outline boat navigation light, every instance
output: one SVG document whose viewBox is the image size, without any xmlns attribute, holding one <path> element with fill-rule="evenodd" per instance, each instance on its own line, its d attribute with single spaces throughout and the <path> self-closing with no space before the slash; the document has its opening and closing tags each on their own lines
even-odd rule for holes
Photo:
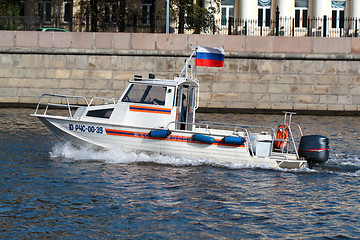
<svg viewBox="0 0 360 240">
<path fill-rule="evenodd" d="M 140 75 L 134 75 L 134 80 L 137 81 L 141 81 L 142 80 L 142 76 Z"/>
</svg>

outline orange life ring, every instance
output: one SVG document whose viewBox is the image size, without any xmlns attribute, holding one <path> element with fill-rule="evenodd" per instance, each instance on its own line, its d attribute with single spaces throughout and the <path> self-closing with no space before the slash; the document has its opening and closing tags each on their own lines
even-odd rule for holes
<svg viewBox="0 0 360 240">
<path fill-rule="evenodd" d="M 283 125 L 279 125 L 278 130 L 276 135 L 276 139 L 284 139 L 279 141 L 279 140 L 274 142 L 274 145 L 276 149 L 280 149 L 282 150 L 286 145 L 286 140 L 288 140 L 289 134 L 289 130 L 287 125 L 281 124 Z"/>
</svg>

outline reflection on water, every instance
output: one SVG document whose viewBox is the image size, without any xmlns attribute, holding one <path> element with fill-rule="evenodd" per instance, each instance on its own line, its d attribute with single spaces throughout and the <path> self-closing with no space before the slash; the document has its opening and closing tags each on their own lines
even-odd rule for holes
<svg viewBox="0 0 360 240">
<path fill-rule="evenodd" d="M 360 192 L 359 128 L 358 117 L 294 116 L 293 120 L 302 126 L 305 134 L 323 134 L 330 138 L 331 158 L 324 169 L 285 171 L 230 165 L 215 165 L 209 160 L 194 160 L 157 155 L 125 153 L 118 149 L 98 152 L 88 148 L 75 148 L 65 143 L 59 143 L 37 119 L 27 117 L 33 111 L 29 109 L 0 109 L 0 128 L 0 173 L 3 180 L 0 189 L 0 237 L 6 239 L 133 239 L 240 239 L 244 238 L 255 239 L 357 239 L 360 235 L 360 220 L 359 216 Z M 200 120 L 268 125 L 272 126 L 282 121 L 283 116 L 273 115 L 197 114 Z"/>
</svg>

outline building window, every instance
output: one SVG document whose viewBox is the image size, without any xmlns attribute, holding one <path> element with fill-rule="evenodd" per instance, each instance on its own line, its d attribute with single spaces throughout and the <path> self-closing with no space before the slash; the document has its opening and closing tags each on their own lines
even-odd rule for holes
<svg viewBox="0 0 360 240">
<path fill-rule="evenodd" d="M 230 18 L 232 19 L 232 23 L 231 24 L 233 27 L 234 23 L 234 10 L 235 0 L 223 0 L 221 4 L 221 23 L 222 27 L 228 27 L 229 19 Z"/>
<path fill-rule="evenodd" d="M 308 9 L 308 0 L 296 0 L 295 3 L 295 27 L 298 28 L 305 28 L 307 27 Z"/>
<path fill-rule="evenodd" d="M 141 20 L 143 25 L 150 25 L 151 14 L 152 0 L 144 0 L 142 1 L 141 16 Z"/>
<path fill-rule="evenodd" d="M 38 15 L 40 19 L 40 21 L 45 22 L 51 23 L 51 1 L 39 1 L 38 4 Z"/>
<path fill-rule="evenodd" d="M 258 0 L 258 26 L 263 26 L 270 27 L 271 17 L 271 0 Z"/>
<path fill-rule="evenodd" d="M 63 21 L 66 22 L 66 23 L 71 21 L 72 15 L 72 5 L 70 1 L 64 1 L 63 4 Z"/>
<path fill-rule="evenodd" d="M 344 1 L 332 1 L 332 18 L 331 20 L 332 24 L 332 28 L 344 28 L 344 20 L 345 6 L 346 2 Z"/>
</svg>

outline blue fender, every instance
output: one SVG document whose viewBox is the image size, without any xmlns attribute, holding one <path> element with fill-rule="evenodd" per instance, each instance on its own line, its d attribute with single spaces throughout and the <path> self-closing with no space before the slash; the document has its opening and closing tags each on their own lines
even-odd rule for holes
<svg viewBox="0 0 360 240">
<path fill-rule="evenodd" d="M 199 134 L 194 134 L 192 137 L 194 141 L 195 141 L 211 144 L 215 142 L 215 139 L 213 137 L 205 135 Z"/>
</svg>

